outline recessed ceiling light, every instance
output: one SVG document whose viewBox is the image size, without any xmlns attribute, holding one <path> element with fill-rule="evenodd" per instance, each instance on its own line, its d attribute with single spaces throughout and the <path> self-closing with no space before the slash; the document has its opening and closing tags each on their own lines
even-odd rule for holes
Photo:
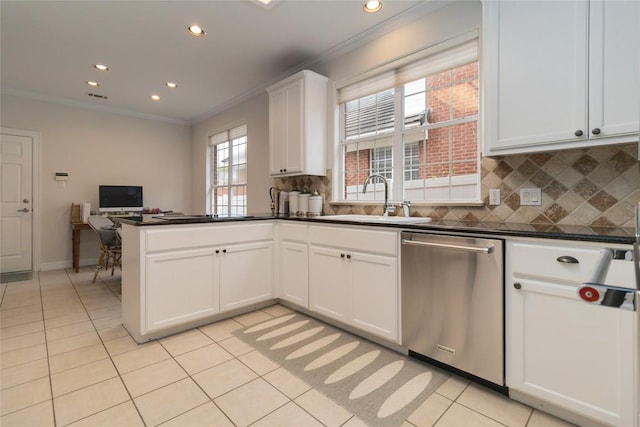
<svg viewBox="0 0 640 427">
<path fill-rule="evenodd" d="M 373 13 L 377 12 L 381 10 L 383 6 L 383 3 L 379 0 L 367 0 L 364 5 L 363 8 L 365 12 L 369 13 Z"/>
<path fill-rule="evenodd" d="M 256 0 L 259 2 L 263 4 L 264 5 L 269 5 L 269 2 L 270 4 L 272 0 Z"/>
<path fill-rule="evenodd" d="M 176 83 L 172 82 L 167 82 L 166 85 L 167 87 L 172 88 L 177 88 L 178 85 Z"/>
<path fill-rule="evenodd" d="M 92 81 L 86 81 L 86 84 L 90 85 L 88 86 L 93 86 L 95 87 L 100 86 L 98 82 Z"/>
<path fill-rule="evenodd" d="M 109 67 L 105 65 L 101 64 L 93 64 L 93 67 L 101 71 L 109 71 Z"/>
<path fill-rule="evenodd" d="M 153 95 L 151 95 L 151 99 L 155 101 L 159 101 L 160 100 L 160 96 L 155 94 Z"/>
<path fill-rule="evenodd" d="M 192 26 L 188 26 L 187 29 L 191 35 L 198 37 L 202 37 L 205 35 L 205 31 L 198 25 L 190 25 Z"/>
</svg>

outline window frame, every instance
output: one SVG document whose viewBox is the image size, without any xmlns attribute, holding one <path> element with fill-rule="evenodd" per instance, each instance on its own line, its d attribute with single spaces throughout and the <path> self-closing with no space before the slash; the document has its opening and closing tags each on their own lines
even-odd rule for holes
<svg viewBox="0 0 640 427">
<path fill-rule="evenodd" d="M 402 178 L 390 180 L 390 200 L 398 201 L 405 198 L 405 157 L 403 140 L 405 136 L 414 132 L 425 132 L 437 128 L 450 128 L 461 123 L 476 122 L 476 148 L 473 158 L 465 159 L 468 164 L 471 159 L 476 164 L 476 174 L 459 175 L 459 177 L 473 177 L 473 196 L 461 198 L 452 198 L 451 192 L 454 187 L 451 183 L 451 178 L 457 175 L 448 175 L 450 199 L 435 199 L 411 200 L 413 204 L 434 205 L 482 205 L 481 191 L 481 88 L 478 88 L 478 105 L 477 114 L 460 119 L 447 120 L 438 123 L 406 126 L 404 114 L 404 84 L 410 82 L 403 82 L 392 87 L 395 92 L 395 125 L 392 132 L 375 136 L 363 137 L 361 141 L 354 137 L 347 138 L 345 132 L 346 123 L 345 106 L 349 99 L 342 91 L 346 88 L 348 93 L 358 92 L 360 86 L 369 89 L 376 86 L 376 79 L 391 81 L 389 76 L 411 67 L 413 63 L 422 63 L 431 56 L 439 56 L 470 42 L 476 44 L 475 59 L 454 66 L 435 73 L 429 73 L 419 78 L 425 78 L 472 63 L 477 63 L 478 71 L 478 85 L 481 82 L 479 40 L 477 31 L 471 31 L 415 53 L 363 74 L 358 78 L 351 78 L 336 84 L 337 94 L 336 98 L 338 134 L 335 153 L 334 185 L 335 203 L 352 204 L 364 204 L 371 203 L 371 197 L 358 198 L 350 201 L 347 196 L 345 161 L 345 146 L 378 138 L 389 137 L 394 151 L 393 160 L 393 168 L 394 176 Z M 358 182 L 357 186 L 351 185 L 359 188 L 363 183 Z M 420 160 L 419 167 L 425 165 Z M 380 91 L 389 89 L 383 86 Z M 457 160 L 451 159 L 452 165 Z M 366 92 L 360 92 L 365 96 Z M 378 197 L 373 199 L 379 201 Z"/>
<path fill-rule="evenodd" d="M 212 215 L 229 216 L 243 216 L 247 215 L 248 202 L 247 198 L 248 182 L 248 135 L 246 123 L 233 126 L 209 136 L 207 148 L 207 213 Z M 216 178 L 220 177 L 216 158 L 218 147 L 223 144 L 227 144 L 228 156 L 229 161 L 226 172 L 225 183 L 219 185 Z M 226 189 L 227 201 L 222 210 L 217 209 L 216 194 L 217 189 Z M 243 204 L 234 204 L 232 194 L 241 189 L 244 193 Z M 238 182 L 239 176 L 234 179 L 234 173 L 240 173 L 239 167 L 244 165 L 245 177 L 244 181 Z M 236 152 L 239 146 L 244 146 L 244 156 Z M 237 143 L 243 139 L 244 141 Z"/>
</svg>

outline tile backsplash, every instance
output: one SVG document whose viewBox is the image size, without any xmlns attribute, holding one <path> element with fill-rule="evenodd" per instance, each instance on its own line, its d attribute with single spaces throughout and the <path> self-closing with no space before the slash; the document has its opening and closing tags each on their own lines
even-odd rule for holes
<svg viewBox="0 0 640 427">
<path fill-rule="evenodd" d="M 634 208 L 640 201 L 640 164 L 638 160 L 638 143 L 530 154 L 483 158 L 481 164 L 482 181 L 481 192 L 484 206 L 412 206 L 412 216 L 428 216 L 437 219 L 558 225 L 583 225 L 599 227 L 633 227 Z M 331 204 L 331 181 L 332 171 L 328 169 L 326 177 L 302 176 L 274 179 L 274 186 L 287 192 L 293 189 L 317 191 L 324 196 L 324 214 L 382 214 L 382 203 L 366 205 Z M 520 188 L 541 188 L 542 206 L 521 206 L 520 201 Z M 501 189 L 501 205 L 489 206 L 489 189 Z M 402 209 L 396 209 L 397 214 L 402 214 Z"/>
</svg>

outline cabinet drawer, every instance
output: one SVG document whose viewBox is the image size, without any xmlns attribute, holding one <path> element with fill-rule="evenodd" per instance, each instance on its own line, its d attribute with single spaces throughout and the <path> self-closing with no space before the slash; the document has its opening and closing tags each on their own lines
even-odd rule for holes
<svg viewBox="0 0 640 427">
<path fill-rule="evenodd" d="M 393 231 L 380 231 L 362 227 L 352 228 L 326 227 L 320 226 L 309 226 L 309 243 L 337 247 L 359 251 L 397 256 L 398 233 Z"/>
<path fill-rule="evenodd" d="M 514 276 L 523 276 L 537 277 L 576 283 L 581 283 L 589 280 L 593 274 L 600 256 L 600 249 L 567 245 L 553 245 L 515 242 L 510 244 L 508 251 L 510 260 L 511 272 Z M 578 263 L 561 262 L 562 257 L 572 257 Z"/>
<path fill-rule="evenodd" d="M 250 224 L 244 223 L 236 225 L 224 225 L 220 224 L 189 226 L 164 227 L 145 231 L 146 237 L 146 248 L 147 252 L 160 251 L 196 247 L 215 246 L 233 243 L 238 243 L 263 240 L 271 240 L 273 237 L 273 223 Z"/>
<path fill-rule="evenodd" d="M 306 243 L 308 240 L 308 226 L 305 224 L 297 224 L 281 223 L 280 226 L 280 236 L 282 240 L 295 241 Z"/>
</svg>

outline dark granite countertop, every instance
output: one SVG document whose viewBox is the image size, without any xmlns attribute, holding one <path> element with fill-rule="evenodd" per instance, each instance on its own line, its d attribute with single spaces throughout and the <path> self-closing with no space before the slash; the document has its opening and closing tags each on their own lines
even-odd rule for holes
<svg viewBox="0 0 640 427">
<path fill-rule="evenodd" d="M 362 225 L 420 231 L 457 232 L 478 234 L 494 237 L 525 237 L 598 242 L 624 244 L 633 244 L 635 240 L 635 233 L 632 228 L 610 227 L 593 227 L 574 225 L 556 225 L 534 224 L 478 222 L 471 222 L 451 220 L 436 220 L 426 223 L 388 223 L 357 221 L 328 220 L 321 217 L 301 217 L 279 216 L 266 213 L 242 217 L 214 217 L 206 215 L 193 215 L 156 217 L 152 216 L 121 218 L 119 222 L 136 226 L 152 226 L 198 224 L 203 223 L 222 223 L 280 219 L 290 221 L 299 221 L 328 224 Z"/>
</svg>

